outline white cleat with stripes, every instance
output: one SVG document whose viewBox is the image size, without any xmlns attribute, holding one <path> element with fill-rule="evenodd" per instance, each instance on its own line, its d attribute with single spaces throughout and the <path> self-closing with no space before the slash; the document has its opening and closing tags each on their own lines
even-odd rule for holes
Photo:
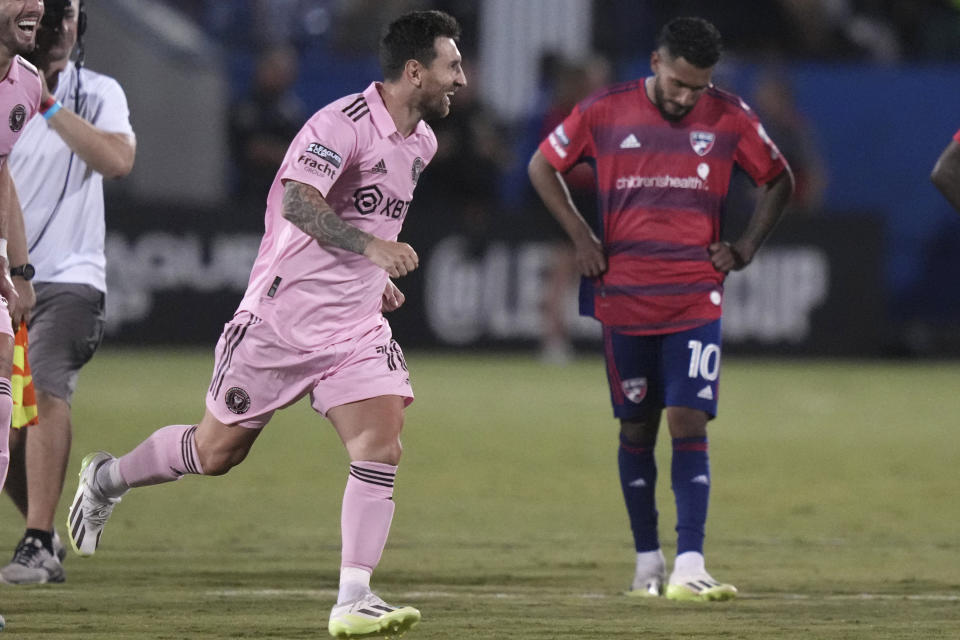
<svg viewBox="0 0 960 640">
<path fill-rule="evenodd" d="M 665 592 L 666 598 L 673 600 L 692 601 L 722 601 L 734 599 L 737 594 L 737 589 L 733 585 L 718 582 L 704 571 L 696 574 L 679 576 L 675 574 L 671 576 Z"/>
<path fill-rule="evenodd" d="M 336 638 L 398 637 L 418 624 L 422 616 L 417 609 L 408 606 L 396 607 L 389 605 L 373 593 L 368 593 L 362 598 L 334 606 L 331 611 L 328 627 L 330 635 Z"/>
<path fill-rule="evenodd" d="M 92 556 L 97 548 L 106 522 L 120 498 L 110 498 L 102 495 L 97 489 L 94 481 L 97 469 L 114 458 L 111 454 L 102 451 L 89 454 L 82 460 L 78 488 L 69 510 L 67 522 L 67 533 L 74 551 L 81 556 Z"/>
</svg>

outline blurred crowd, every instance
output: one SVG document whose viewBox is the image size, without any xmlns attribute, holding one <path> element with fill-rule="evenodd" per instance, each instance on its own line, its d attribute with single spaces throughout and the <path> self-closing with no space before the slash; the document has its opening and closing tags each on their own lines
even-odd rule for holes
<svg viewBox="0 0 960 640">
<path fill-rule="evenodd" d="M 596 40 L 604 45 L 606 53 L 616 57 L 633 55 L 633 42 L 651 43 L 656 25 L 676 15 L 700 15 L 712 21 L 724 35 L 726 47 L 741 54 L 817 59 L 853 59 L 883 61 L 960 59 L 960 3 L 950 0 L 730 0 L 721 3 L 708 0 L 645 0 L 596 0 L 597 30 L 614 36 Z"/>
<path fill-rule="evenodd" d="M 446 163 L 471 165 L 469 191 L 485 202 L 495 197 L 488 208 L 513 209 L 525 206 L 528 194 L 522 163 L 552 124 L 559 122 L 578 101 L 603 84 L 645 73 L 657 26 L 678 15 L 701 15 L 719 26 L 731 59 L 762 61 L 770 67 L 758 74 L 753 87 L 734 87 L 748 99 L 798 172 L 798 197 L 794 208 L 810 214 L 818 211 L 828 176 L 818 150 L 816 133 L 794 101 L 788 78 L 774 66 L 784 59 L 901 61 L 960 60 L 960 0 L 725 0 L 583 0 L 593 7 L 593 52 L 573 60 L 548 50 L 541 56 L 539 92 L 531 98 L 528 115 L 518 121 L 502 122 L 477 95 L 475 83 L 457 98 L 460 104 L 449 121 L 436 124 L 442 144 L 432 174 L 443 177 Z M 438 8 L 456 15 L 465 29 L 460 46 L 468 63 L 476 60 L 481 3 L 468 0 L 166 0 L 196 21 L 230 53 L 235 98 L 230 121 L 233 156 L 241 159 L 245 175 L 236 180 L 242 190 L 257 193 L 267 184 L 283 147 L 300 120 L 323 104 L 312 104 L 304 88 L 335 81 L 336 65 L 312 65 L 319 55 L 370 57 L 384 25 L 401 13 L 420 8 Z M 464 224 L 475 234 L 486 225 L 474 212 Z M 466 154 L 445 152 L 453 148 L 468 150 Z M 575 196 L 586 196 L 575 186 Z"/>
<path fill-rule="evenodd" d="M 956 0 L 725 0 L 593 0 L 595 31 L 604 37 L 595 39 L 604 54 L 612 58 L 630 57 L 648 49 L 653 40 L 656 26 L 677 15 L 700 15 L 714 22 L 725 36 L 731 50 L 746 53 L 778 54 L 817 59 L 868 59 L 886 61 L 928 59 L 960 59 L 960 3 Z M 414 9 L 439 8 L 455 14 L 463 26 L 465 47 L 476 41 L 478 3 L 465 0 L 251 0 L 167 0 L 220 39 L 234 47 L 305 44 L 324 37 L 341 49 L 369 52 L 381 29 L 395 15 Z"/>
</svg>

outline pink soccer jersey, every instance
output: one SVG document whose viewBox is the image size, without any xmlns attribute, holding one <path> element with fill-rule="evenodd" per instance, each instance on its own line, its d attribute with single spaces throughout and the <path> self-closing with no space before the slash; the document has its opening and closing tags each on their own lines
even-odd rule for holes
<svg viewBox="0 0 960 640">
<path fill-rule="evenodd" d="M 244 298 L 239 307 L 269 322 L 281 338 L 294 346 L 308 350 L 354 337 L 382 323 L 381 299 L 389 275 L 362 255 L 319 243 L 282 217 L 284 184 L 291 179 L 315 187 L 343 220 L 381 239 L 396 241 L 421 173 L 436 151 L 436 138 L 431 128 L 421 121 L 413 133 L 405 138 L 400 135 L 379 94 L 379 83 L 374 82 L 362 93 L 344 97 L 324 107 L 310 118 L 293 141 L 270 190 L 265 217 L 265 231 Z"/>
<path fill-rule="evenodd" d="M 0 83 L 0 115 L 5 116 L 6 126 L 0 125 L 0 164 L 5 162 L 27 122 L 37 113 L 42 95 L 42 88 L 39 73 L 33 65 L 19 56 L 14 56 L 7 74 Z"/>
</svg>

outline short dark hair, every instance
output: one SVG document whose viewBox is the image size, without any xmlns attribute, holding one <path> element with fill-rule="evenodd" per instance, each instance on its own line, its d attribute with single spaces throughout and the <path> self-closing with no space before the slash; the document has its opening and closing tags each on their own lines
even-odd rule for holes
<svg viewBox="0 0 960 640">
<path fill-rule="evenodd" d="M 721 36 L 717 28 L 710 22 L 701 18 L 693 17 L 679 17 L 671 20 L 661 29 L 657 39 L 657 48 L 666 48 L 671 57 L 676 58 L 683 57 L 690 63 L 698 68 L 705 69 L 715 66 L 719 60 L 722 50 Z"/>
<path fill-rule="evenodd" d="M 381 69 L 385 80 L 395 80 L 399 78 L 407 61 L 414 58 L 425 66 L 429 66 L 437 56 L 434 44 L 436 37 L 447 37 L 457 41 L 461 33 L 460 25 L 455 18 L 444 12 L 436 10 L 408 12 L 391 23 L 380 42 L 379 55 Z"/>
</svg>

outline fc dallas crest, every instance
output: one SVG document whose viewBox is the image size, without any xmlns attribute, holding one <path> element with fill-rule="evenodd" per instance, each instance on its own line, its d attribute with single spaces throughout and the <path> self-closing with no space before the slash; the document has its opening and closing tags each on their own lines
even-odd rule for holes
<svg viewBox="0 0 960 640">
<path fill-rule="evenodd" d="M 714 145 L 715 139 L 715 134 L 711 132 L 697 131 L 690 132 L 690 142 L 693 149 L 699 156 L 704 156 L 710 152 Z"/>
<path fill-rule="evenodd" d="M 648 386 L 646 377 L 640 377 L 623 380 L 621 384 L 623 391 L 627 398 L 632 402 L 638 404 L 643 401 L 647 393 Z"/>
</svg>

